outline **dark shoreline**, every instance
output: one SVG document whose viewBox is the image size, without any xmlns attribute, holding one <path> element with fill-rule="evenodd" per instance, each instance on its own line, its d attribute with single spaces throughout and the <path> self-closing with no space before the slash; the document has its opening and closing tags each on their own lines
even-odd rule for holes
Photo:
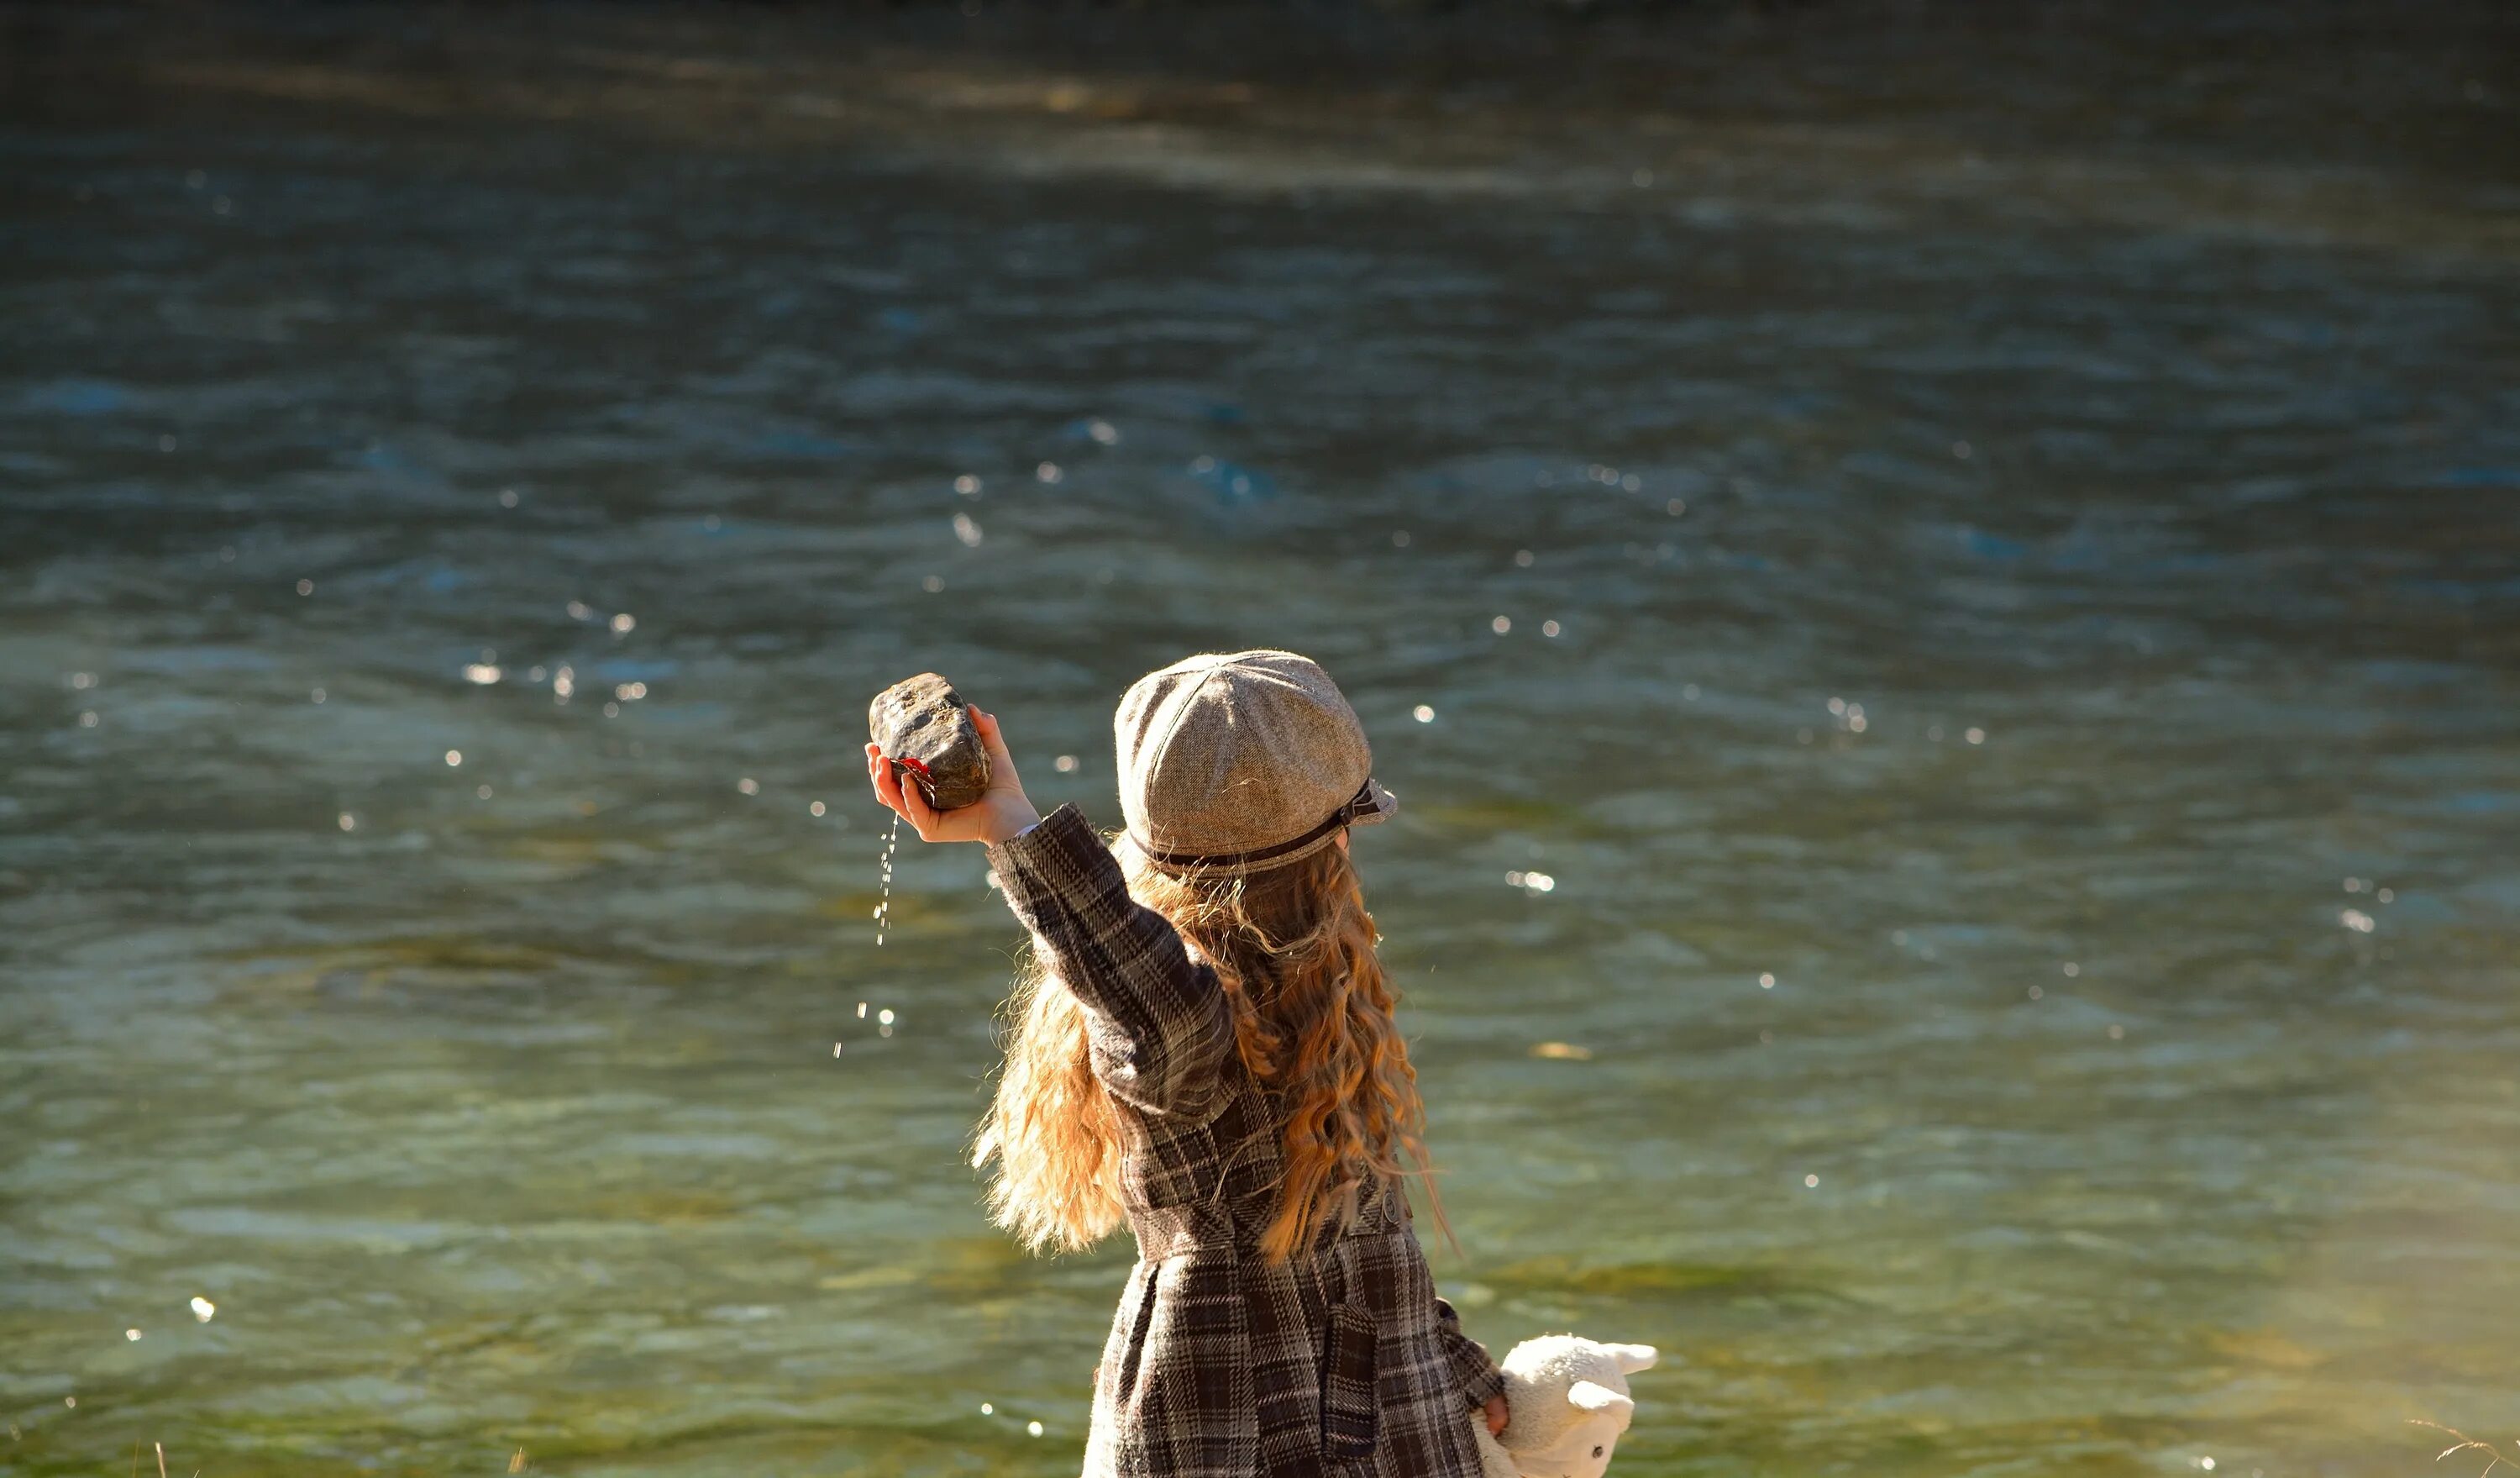
<svg viewBox="0 0 2520 1478">
<path fill-rule="evenodd" d="M 294 69 L 307 101 L 332 101 L 313 75 L 421 79 L 446 107 L 464 107 L 468 91 L 513 87 L 597 96 L 629 84 L 742 94 L 781 84 L 822 90 L 854 109 L 858 92 L 898 110 L 920 107 L 919 72 L 969 85 L 945 111 L 1040 111 L 1087 123 L 1306 123 L 1352 133 L 1380 117 L 1460 118 L 1466 127 L 1517 113 L 1555 132 L 1681 127 L 1711 120 L 1787 127 L 1812 120 L 1926 129 L 1965 144 L 2203 154 L 2239 162 L 2311 162 L 2520 185 L 2511 78 L 2520 75 L 2520 7 L 2495 4 L 2060 4 L 2022 9 L 1848 0 L 1600 7 L 1578 18 L 1514 3 L 1421 9 L 1257 4 L 1131 8 L 993 3 L 972 16 L 949 4 L 722 7 L 557 1 L 525 7 L 0 4 L 0 115 L 77 106 L 90 89 L 218 92 L 221 69 Z"/>
</svg>

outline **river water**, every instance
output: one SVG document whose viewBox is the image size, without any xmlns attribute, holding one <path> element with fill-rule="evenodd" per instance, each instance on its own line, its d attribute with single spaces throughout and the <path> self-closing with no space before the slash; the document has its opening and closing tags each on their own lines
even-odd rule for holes
<svg viewBox="0 0 2520 1478">
<path fill-rule="evenodd" d="M 1913 33 L 1858 7 L 1595 28 L 1426 22 L 1458 51 L 1432 58 L 1378 22 L 1320 77 L 1282 29 L 1100 17 L 1049 37 L 1003 17 L 536 11 L 489 35 L 429 12 L 14 14 L 0 138 L 0 1475 L 118 1472 L 155 1440 L 174 1474 L 570 1473 L 1058 1474 L 1077 1460 L 1091 1365 L 1128 1253 L 1029 1261 L 984 1224 L 965 1158 L 1016 935 L 971 850 L 904 848 L 876 947 L 880 825 L 856 758 L 869 695 L 929 668 L 1001 714 L 1032 789 L 1116 825 L 1108 713 L 1130 678 L 1186 651 L 1271 643 L 1318 656 L 1354 697 L 1404 814 L 1357 845 L 1406 1005 L 1459 1240 L 1436 1275 L 1491 1345 L 1560 1327 L 1662 1347 L 1617 1473 L 1959 1475 L 2429 1472 L 2429 1418 L 2506 1440 L 2520 1422 L 2520 277 L 2506 21 L 2444 9 L 2380 37 L 2289 8 L 2213 28 L 2164 7 L 2095 38 Z"/>
</svg>

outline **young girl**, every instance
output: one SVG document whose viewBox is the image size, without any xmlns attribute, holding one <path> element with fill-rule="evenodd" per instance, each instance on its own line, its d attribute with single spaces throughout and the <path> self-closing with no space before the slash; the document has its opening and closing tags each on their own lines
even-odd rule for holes
<svg viewBox="0 0 2520 1478">
<path fill-rule="evenodd" d="M 1113 853 L 1070 805 L 1041 818 L 1026 798 L 994 716 L 972 710 L 993 772 L 982 801 L 941 813 L 870 744 L 866 755 L 875 792 L 929 841 L 983 841 L 1006 898 L 1035 940 L 1034 965 L 1017 982 L 1006 1065 L 974 1160 L 996 1165 L 989 1197 L 996 1219 L 1033 1248 L 1081 1248 L 1128 1221 L 1141 1247 L 1097 1370 L 1086 1478 L 1474 1478 L 1481 1471 L 1465 1414 L 1480 1408 L 1492 1432 L 1508 1420 L 1498 1369 L 1436 1294 L 1400 1187 L 1403 1175 L 1425 1170 L 1420 1104 L 1348 847 L 1348 828 L 1388 816 L 1397 802 L 1371 777 L 1370 751 L 1353 710 L 1318 665 L 1287 652 L 1188 658 L 1134 683 L 1114 716 L 1126 830 Z"/>
</svg>

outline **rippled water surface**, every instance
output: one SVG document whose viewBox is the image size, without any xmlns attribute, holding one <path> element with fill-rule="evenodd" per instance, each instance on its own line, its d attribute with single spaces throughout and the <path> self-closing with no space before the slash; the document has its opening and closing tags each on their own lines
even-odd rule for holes
<svg viewBox="0 0 2520 1478">
<path fill-rule="evenodd" d="M 1620 1474 L 2359 1474 L 2425 1471 L 2424 1416 L 2501 1438 L 2520 1430 L 2520 254 L 2497 33 L 2441 31 L 2249 68 L 2250 36 L 2130 29 L 2090 78 L 1954 34 L 1913 44 L 1877 88 L 1822 13 L 1653 37 L 1691 84 L 1581 107 L 1479 73 L 1405 86 L 1233 79 L 1231 35 L 1186 69 L 959 43 L 948 20 L 890 23 L 878 47 L 778 13 L 554 12 L 471 41 L 424 12 L 316 12 L 209 31 L 19 13 L 0 149 L 0 1474 L 117 1472 L 153 1439 L 177 1474 L 560 1472 L 652 1474 L 1072 1472 L 1091 1365 L 1127 1253 L 1029 1262 L 984 1224 L 964 1159 L 1015 934 L 972 851 L 904 848 L 878 949 L 878 821 L 855 758 L 872 691 L 932 667 L 1001 713 L 1034 790 L 1116 825 L 1108 712 L 1132 676 L 1192 649 L 1271 643 L 1318 655 L 1356 699 L 1405 814 L 1358 845 L 1407 1007 L 1461 1242 L 1437 1275 L 1492 1345 L 1557 1327 L 1662 1346 Z M 1552 56 L 1609 67 L 1622 32 L 1551 30 Z M 2329 106 L 2366 61 L 2368 116 Z"/>
</svg>

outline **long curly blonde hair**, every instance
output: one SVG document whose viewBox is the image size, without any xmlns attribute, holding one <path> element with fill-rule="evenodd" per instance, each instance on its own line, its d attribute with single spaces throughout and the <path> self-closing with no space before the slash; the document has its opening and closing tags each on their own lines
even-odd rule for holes
<svg viewBox="0 0 2520 1478">
<path fill-rule="evenodd" d="M 1165 917 L 1215 972 L 1233 1008 L 1238 1055 L 1282 1118 L 1283 1186 L 1259 1247 L 1269 1262 L 1282 1263 L 1323 1225 L 1350 1218 L 1370 1190 L 1406 1176 L 1421 1177 L 1438 1225 L 1445 1225 L 1423 1140 L 1423 1111 L 1360 882 L 1343 848 L 1332 846 L 1282 867 L 1237 877 L 1178 877 L 1155 868 L 1133 848 L 1122 849 L 1133 898 Z M 1019 972 L 1008 1008 L 1007 1050 L 992 1108 L 975 1134 L 973 1164 L 994 1167 L 987 1199 L 994 1220 L 1034 1251 L 1083 1249 L 1121 1224 L 1120 1145 L 1112 1103 L 1091 1070 L 1083 1006 L 1058 979 L 1035 961 Z"/>
</svg>

